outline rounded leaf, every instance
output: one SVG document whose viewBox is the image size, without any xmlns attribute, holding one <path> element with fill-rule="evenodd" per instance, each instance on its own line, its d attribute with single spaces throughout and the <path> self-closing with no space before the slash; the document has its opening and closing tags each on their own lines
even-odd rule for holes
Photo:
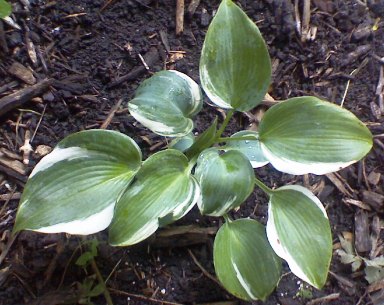
<svg viewBox="0 0 384 305">
<path fill-rule="evenodd" d="M 254 184 L 254 172 L 248 160 L 242 153 L 235 151 L 221 152 L 215 148 L 205 150 L 201 153 L 197 161 L 197 165 L 195 171 L 195 176 L 200 185 L 201 191 L 201 200 L 197 203 L 202 214 L 213 216 L 222 216 L 230 210 L 238 206 L 246 200 L 253 190 Z"/>
<path fill-rule="evenodd" d="M 91 234 L 105 229 L 111 223 L 115 203 L 123 191 L 130 183 L 141 164 L 141 151 L 135 142 L 129 137 L 118 132 L 103 130 L 89 130 L 72 134 L 60 142 L 51 153 L 43 158 L 32 171 L 21 198 L 16 218 L 14 232 L 25 229 L 48 233 L 66 232 L 72 234 Z"/>
<path fill-rule="evenodd" d="M 161 71 L 156 73 L 151 77 L 143 82 L 137 89 L 133 100 L 128 103 L 128 108 L 132 116 L 143 125 L 155 133 L 164 136 L 180 137 L 186 135 L 192 131 L 194 122 L 190 119 L 202 109 L 202 96 L 200 88 L 191 78 L 184 74 L 174 70 L 168 71 Z"/>
<path fill-rule="evenodd" d="M 110 226 L 110 232 L 109 236 L 111 245 L 120 246 L 125 246 L 135 244 L 145 239 L 154 233 L 159 227 L 170 223 L 184 216 L 196 203 L 200 196 L 200 190 L 197 182 L 190 174 L 190 169 L 188 165 L 188 160 L 180 151 L 170 149 L 156 153 L 148 158 L 143 164 L 134 181 L 120 199 L 116 205 L 114 217 Z"/>
<path fill-rule="evenodd" d="M 332 239 L 329 221 L 325 210 L 318 198 L 305 188 L 296 185 L 282 187 L 273 191 L 270 198 L 268 214 L 267 231 L 268 240 L 273 248 L 277 255 L 286 260 L 291 270 L 295 275 L 317 288 L 322 288 L 326 281 L 332 255 Z"/>
<path fill-rule="evenodd" d="M 264 97 L 270 84 L 271 72 L 271 66 L 270 59 L 266 45 L 257 27 L 238 6 L 230 0 L 223 0 L 220 5 L 218 10 L 209 27 L 206 35 L 202 50 L 200 62 L 200 75 L 202 87 L 212 102 L 218 106 L 224 108 L 231 108 L 241 111 L 246 111 L 251 109 L 258 105 Z"/>
<path fill-rule="evenodd" d="M 266 237 L 265 228 L 261 224 L 254 220 L 248 219 L 242 219 L 227 223 L 221 227 L 216 236 L 214 244 L 214 261 L 215 271 L 220 281 L 227 290 L 237 297 L 246 300 L 265 300 L 270 293 L 274 290 L 279 280 L 281 272 L 281 261 L 278 256 L 274 253 Z"/>
<path fill-rule="evenodd" d="M 339 170 L 363 158 L 370 150 L 372 146 L 372 135 L 367 127 L 349 111 L 341 107 L 314 97 L 298 97 L 279 103 L 268 110 L 261 121 L 259 131 L 259 137 L 264 154 L 274 167 L 283 172 L 297 175 L 311 173 L 319 175 Z"/>
<path fill-rule="evenodd" d="M 259 138 L 258 132 L 252 131 L 243 130 L 232 135 L 231 138 L 238 138 L 241 140 L 231 141 L 227 141 L 225 150 L 235 150 L 239 151 L 247 157 L 251 164 L 253 168 L 261 167 L 269 163 L 269 162 L 264 155 L 258 138 Z M 240 138 L 246 138 L 247 138 L 243 140 Z"/>
<path fill-rule="evenodd" d="M 194 144 L 195 140 L 195 138 L 192 133 L 190 133 L 186 135 L 185 136 L 173 139 L 169 145 L 169 148 L 175 149 L 181 151 L 181 152 L 185 152 L 187 150 Z"/>
</svg>

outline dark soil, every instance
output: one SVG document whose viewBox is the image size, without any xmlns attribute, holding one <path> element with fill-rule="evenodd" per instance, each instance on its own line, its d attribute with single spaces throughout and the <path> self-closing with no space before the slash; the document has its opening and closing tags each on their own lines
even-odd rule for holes
<svg viewBox="0 0 384 305">
<path fill-rule="evenodd" d="M 55 79 L 48 89 L 4 111 L 0 108 L 0 158 L 11 160 L 12 164 L 0 161 L 0 248 L 0 304 L 85 304 L 84 282 L 94 279 L 92 267 L 82 268 L 74 263 L 86 248 L 79 237 L 60 234 L 47 235 L 23 231 L 14 241 L 10 236 L 19 199 L 28 174 L 41 157 L 33 152 L 28 166 L 23 169 L 21 148 L 26 137 L 33 136 L 31 143 L 34 150 L 40 145 L 52 147 L 69 133 L 85 129 L 100 128 L 118 99 L 124 99 L 107 128 L 120 131 L 134 138 L 147 154 L 166 145 L 164 138 L 152 135 L 128 115 L 126 105 L 138 84 L 152 73 L 165 68 L 178 70 L 189 75 L 198 82 L 198 67 L 200 51 L 209 22 L 220 1 L 202 0 L 194 14 L 186 16 L 184 33 L 177 37 L 175 33 L 175 0 L 87 0 L 49 1 L 31 0 L 30 8 L 15 0 L 13 20 L 21 27 L 20 31 L 0 20 L 0 99 L 32 84 L 11 74 L 9 68 L 17 61 L 31 71 L 37 82 L 46 78 Z M 339 236 L 348 232 L 355 236 L 354 245 L 360 256 L 369 259 L 383 255 L 382 222 L 384 207 L 383 196 L 384 154 L 382 89 L 377 89 L 384 62 L 384 25 L 380 18 L 384 17 L 383 1 L 339 0 L 312 0 L 310 27 L 318 29 L 313 41 L 301 42 L 296 29 L 294 1 L 285 0 L 243 1 L 239 4 L 258 25 L 268 44 L 274 70 L 270 94 L 277 100 L 303 95 L 314 95 L 344 106 L 366 123 L 376 137 L 374 147 L 366 158 L 333 176 L 313 176 L 298 177 L 279 173 L 269 166 L 257 170 L 257 174 L 271 187 L 292 183 L 302 184 L 312 189 L 327 207 L 334 236 L 334 250 L 340 249 Z M 174 226 L 193 225 L 195 231 L 167 238 L 160 233 L 142 244 L 127 248 L 112 248 L 106 244 L 106 231 L 96 235 L 100 243 L 96 261 L 110 291 L 114 304 L 252 304 L 235 299 L 205 274 L 214 275 L 212 260 L 213 233 L 221 223 L 220 219 L 199 216 L 198 210 L 194 210 Z M 370 286 L 364 277 L 364 266 L 353 273 L 350 265 L 343 264 L 335 253 L 328 282 L 322 292 L 309 288 L 290 273 L 287 267 L 278 287 L 265 303 L 270 305 L 323 304 L 347 305 L 356 304 L 384 304 L 383 279 Z M 261 191 L 256 191 L 233 217 L 251 217 L 266 223 L 267 199 Z M 207 128 L 215 116 L 222 118 L 220 111 L 206 105 L 197 119 L 196 133 Z M 249 127 L 249 116 L 238 114 L 232 121 L 228 133 Z M 91 299 L 94 304 L 106 304 L 102 295 Z M 32 53 L 31 44 L 35 47 L 37 59 L 34 64 Z M 140 55 L 148 62 L 149 70 L 144 69 Z M 302 1 L 299 1 L 299 17 L 302 13 Z M 116 81 L 128 74 L 125 82 Z M 255 112 L 266 108 L 262 105 Z"/>
</svg>

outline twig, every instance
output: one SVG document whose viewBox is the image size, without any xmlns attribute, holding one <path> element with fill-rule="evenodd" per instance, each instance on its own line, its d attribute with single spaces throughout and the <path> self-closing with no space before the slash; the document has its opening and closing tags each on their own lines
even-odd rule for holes
<svg viewBox="0 0 384 305">
<path fill-rule="evenodd" d="M 13 109 L 18 107 L 27 102 L 34 97 L 38 96 L 45 92 L 52 83 L 52 79 L 46 79 L 36 84 L 20 90 L 16 92 L 4 97 L 0 99 L 0 116 Z"/>
<path fill-rule="evenodd" d="M 182 305 L 184 304 L 172 302 L 146 297 L 142 295 L 135 294 L 119 290 L 111 288 L 110 287 L 110 291 L 113 293 L 131 297 L 146 301 L 156 303 L 168 305 Z"/>
<path fill-rule="evenodd" d="M 340 297 L 340 293 L 335 293 L 322 297 L 315 299 L 312 300 L 306 303 L 306 305 L 312 305 L 319 304 L 319 303 L 332 301 L 338 299 Z"/>
<path fill-rule="evenodd" d="M 176 7 L 176 35 L 181 35 L 184 29 L 184 0 L 177 0 Z"/>
<path fill-rule="evenodd" d="M 39 127 L 40 127 L 40 125 L 46 110 L 47 104 L 45 104 L 43 111 L 40 117 L 34 132 L 31 138 L 30 142 L 32 143 L 34 139 L 34 137 L 35 137 Z"/>
<path fill-rule="evenodd" d="M 107 0 L 101 8 L 100 11 L 100 13 L 104 11 L 114 0 Z"/>
<path fill-rule="evenodd" d="M 4 249 L 3 248 L 0 257 L 0 266 L 7 255 L 12 245 L 16 239 L 18 237 L 19 233 L 14 234 L 16 235 L 11 235 Z"/>
<path fill-rule="evenodd" d="M 140 76 L 142 74 L 147 71 L 145 67 L 143 66 L 139 66 L 134 68 L 131 72 L 116 79 L 109 84 L 108 83 L 108 88 L 114 87 L 126 81 L 134 80 Z M 156 48 L 152 47 L 144 56 L 145 60 L 148 66 L 150 66 L 154 64 L 159 58 L 159 54 Z"/>
<path fill-rule="evenodd" d="M 0 216 L 2 215 L 11 199 L 13 198 L 13 194 L 14 195 L 16 190 L 16 186 L 14 186 L 14 187 L 11 191 L 11 192 L 6 200 L 3 205 L 1 209 L 0 210 Z"/>
<path fill-rule="evenodd" d="M 92 269 L 93 269 L 95 273 L 99 283 L 103 288 L 103 293 L 105 298 L 108 305 L 113 305 L 113 301 L 112 300 L 109 292 L 106 286 L 103 278 L 100 272 L 94 258 L 92 258 L 91 263 Z"/>
<path fill-rule="evenodd" d="M 304 42 L 308 39 L 307 38 L 309 32 L 310 14 L 311 14 L 310 10 L 311 0 L 304 0 L 303 9 L 302 27 L 301 36 L 301 41 Z"/>
<path fill-rule="evenodd" d="M 188 252 L 192 258 L 195 264 L 200 268 L 204 275 L 216 283 L 221 287 L 222 287 L 222 284 L 213 276 L 201 265 L 193 253 L 189 248 L 188 251 Z"/>
<path fill-rule="evenodd" d="M 106 129 L 108 127 L 112 120 L 116 112 L 121 105 L 123 99 L 119 99 L 117 103 L 112 107 L 107 117 L 103 123 L 100 127 L 100 129 Z"/>
<path fill-rule="evenodd" d="M 363 68 L 364 68 L 369 61 L 368 57 L 367 59 L 366 57 L 361 63 L 358 68 L 354 69 L 350 74 L 350 76 L 354 76 L 358 74 L 361 70 Z M 347 96 L 347 92 L 348 92 L 351 80 L 350 78 L 347 82 L 346 88 L 343 95 L 341 103 L 341 105 L 339 106 L 343 107 L 346 96 Z"/>
</svg>

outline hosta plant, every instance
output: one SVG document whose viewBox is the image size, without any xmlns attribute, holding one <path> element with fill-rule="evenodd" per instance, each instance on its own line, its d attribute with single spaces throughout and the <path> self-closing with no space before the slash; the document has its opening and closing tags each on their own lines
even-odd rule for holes
<svg viewBox="0 0 384 305">
<path fill-rule="evenodd" d="M 299 185 L 289 185 L 271 190 L 256 177 L 254 169 L 269 163 L 281 172 L 297 175 L 311 173 L 319 175 L 339 170 L 363 158 L 372 147 L 372 135 L 363 123 L 350 112 L 338 106 L 315 97 L 308 96 L 292 98 L 278 103 L 266 112 L 260 123 L 258 132 L 245 130 L 224 138 L 223 132 L 234 113 L 248 111 L 260 104 L 269 87 L 271 75 L 271 63 L 266 45 L 256 25 L 230 0 L 223 0 L 206 34 L 200 61 L 200 83 L 210 101 L 227 112 L 225 120 L 219 125 L 216 119 L 207 130 L 195 138 L 192 132 L 194 127 L 193 118 L 202 109 L 203 97 L 199 85 L 186 75 L 176 71 L 160 71 L 142 83 L 128 105 L 130 113 L 136 120 L 156 134 L 172 138 L 169 148 L 152 154 L 144 161 L 139 147 L 130 137 L 116 131 L 98 130 L 82 131 L 71 135 L 60 142 L 53 151 L 39 162 L 30 175 L 19 205 L 14 231 L 29 230 L 48 233 L 63 232 L 74 234 L 91 234 L 109 228 L 109 241 L 112 246 L 129 246 L 143 241 L 158 229 L 181 218 L 196 205 L 203 215 L 222 217 L 226 220 L 216 235 L 213 251 L 214 266 L 218 278 L 229 292 L 244 300 L 264 300 L 273 291 L 281 276 L 282 259 L 286 261 L 293 273 L 316 288 L 322 288 L 326 281 L 332 254 L 332 238 L 327 214 L 322 204 L 310 191 Z M 256 185 L 269 196 L 268 220 L 266 227 L 252 219 L 230 219 L 229 212 L 246 201 Z"/>
</svg>

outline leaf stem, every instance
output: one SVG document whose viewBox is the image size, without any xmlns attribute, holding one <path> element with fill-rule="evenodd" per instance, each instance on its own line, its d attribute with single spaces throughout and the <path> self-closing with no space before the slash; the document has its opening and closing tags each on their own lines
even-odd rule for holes
<svg viewBox="0 0 384 305">
<path fill-rule="evenodd" d="M 103 293 L 107 303 L 107 305 L 113 305 L 113 301 L 112 300 L 109 292 L 107 288 L 103 278 L 97 265 L 94 258 L 92 258 L 91 263 L 92 268 L 95 273 L 100 285 L 103 287 Z"/>
<path fill-rule="evenodd" d="M 197 161 L 199 155 L 192 157 L 188 163 L 188 165 L 187 170 L 186 168 L 188 174 L 191 174 L 193 167 L 196 165 Z"/>
<path fill-rule="evenodd" d="M 264 184 L 262 181 L 255 177 L 254 182 L 256 185 L 266 193 L 269 195 L 271 195 L 273 192 L 273 190 Z"/>
<path fill-rule="evenodd" d="M 232 220 L 228 214 L 227 213 L 223 215 L 223 217 L 225 220 L 225 222 L 230 223 L 232 222 Z"/>
<path fill-rule="evenodd" d="M 231 109 L 227 114 L 222 124 L 216 134 L 216 142 L 219 139 L 227 126 L 235 111 L 234 109 Z"/>
</svg>

